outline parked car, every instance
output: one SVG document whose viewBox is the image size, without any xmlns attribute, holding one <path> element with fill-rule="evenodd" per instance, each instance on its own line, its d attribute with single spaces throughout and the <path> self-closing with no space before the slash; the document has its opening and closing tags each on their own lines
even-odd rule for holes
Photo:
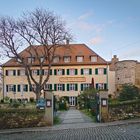
<svg viewBox="0 0 140 140">
<path fill-rule="evenodd" d="M 45 105 L 46 103 L 44 98 L 41 98 L 37 100 L 36 107 L 38 109 L 45 109 Z"/>
</svg>

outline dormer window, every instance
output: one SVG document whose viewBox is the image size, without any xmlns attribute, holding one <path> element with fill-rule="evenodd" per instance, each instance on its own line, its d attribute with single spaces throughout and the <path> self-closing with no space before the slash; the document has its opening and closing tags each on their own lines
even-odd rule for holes
<svg viewBox="0 0 140 140">
<path fill-rule="evenodd" d="M 97 62 L 97 56 L 91 56 L 91 62 Z"/>
<path fill-rule="evenodd" d="M 83 56 L 77 56 L 77 62 L 83 62 Z"/>
<path fill-rule="evenodd" d="M 64 56 L 64 61 L 65 63 L 69 63 L 70 61 L 70 56 Z"/>
<path fill-rule="evenodd" d="M 28 63 L 34 63 L 35 61 L 35 57 L 28 57 Z"/>
<path fill-rule="evenodd" d="M 41 63 L 44 62 L 45 58 L 44 57 L 40 57 L 40 61 Z"/>
<path fill-rule="evenodd" d="M 58 63 L 60 59 L 60 57 L 59 56 L 55 56 L 53 60 L 53 63 Z"/>
</svg>

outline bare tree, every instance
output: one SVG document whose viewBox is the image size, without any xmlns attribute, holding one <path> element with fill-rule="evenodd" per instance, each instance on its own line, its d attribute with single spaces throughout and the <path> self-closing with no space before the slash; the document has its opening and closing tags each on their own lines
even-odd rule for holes
<svg viewBox="0 0 140 140">
<path fill-rule="evenodd" d="M 36 95 L 37 100 L 40 96 L 41 94 L 41 90 L 45 87 L 44 86 L 49 79 L 50 74 L 49 72 L 51 68 L 54 56 L 55 56 L 56 49 L 64 44 L 65 40 L 67 39 L 71 40 L 72 37 L 71 37 L 70 33 L 66 29 L 65 23 L 62 21 L 60 17 L 56 16 L 53 12 L 47 11 L 43 9 L 36 9 L 35 11 L 31 12 L 24 13 L 22 17 L 20 19 L 16 20 L 10 17 L 4 17 L 0 18 L 0 45 L 5 52 L 7 57 L 14 59 L 18 62 L 21 67 L 24 67 L 29 85 L 30 85 L 31 88 L 33 83 L 34 84 L 36 88 L 32 89 Z M 38 66 L 40 72 L 39 77 L 37 80 L 34 76 L 32 72 L 33 68 L 34 65 Z M 44 65 L 48 67 L 48 74 L 44 77 L 42 72 Z M 20 53 L 18 52 L 23 49 L 25 49 L 26 50 Z M 31 58 L 31 62 L 29 63 L 27 58 Z M 26 49 L 24 48 L 27 47 Z"/>
</svg>

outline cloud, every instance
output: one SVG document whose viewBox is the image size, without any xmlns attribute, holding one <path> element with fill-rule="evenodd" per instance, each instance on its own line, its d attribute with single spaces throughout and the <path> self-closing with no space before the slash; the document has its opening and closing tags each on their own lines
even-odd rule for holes
<svg viewBox="0 0 140 140">
<path fill-rule="evenodd" d="M 95 45 L 99 44 L 103 42 L 103 39 L 99 36 L 97 36 L 93 38 L 89 41 L 89 44 L 94 45 Z"/>
<path fill-rule="evenodd" d="M 84 20 L 92 16 L 94 14 L 91 12 L 86 12 L 88 13 L 84 13 L 84 14 L 79 16 L 78 19 L 79 20 Z"/>
</svg>

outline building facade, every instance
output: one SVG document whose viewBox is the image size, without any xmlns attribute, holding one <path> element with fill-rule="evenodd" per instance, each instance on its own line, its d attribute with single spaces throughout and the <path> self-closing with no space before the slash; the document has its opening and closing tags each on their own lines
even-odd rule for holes
<svg viewBox="0 0 140 140">
<path fill-rule="evenodd" d="M 113 92 L 110 86 L 110 83 L 115 84 L 116 83 L 112 83 L 112 79 L 109 79 L 108 76 L 110 75 L 109 66 L 108 62 L 106 61 L 101 57 L 89 48 L 84 44 L 71 44 L 67 45 L 67 44 L 62 47 L 59 47 L 56 51 L 56 57 L 54 57 L 52 66 L 50 72 L 50 77 L 48 81 L 44 87 L 45 90 L 53 90 L 54 95 L 56 95 L 60 97 L 65 96 L 69 97 L 69 103 L 72 107 L 76 105 L 76 99 L 79 94 L 86 88 L 90 86 L 91 84 L 92 79 L 94 79 L 94 86 L 96 89 L 107 90 L 109 86 L 111 90 L 109 90 L 110 93 Z M 3 82 L 3 95 L 12 98 L 21 99 L 25 99 L 36 98 L 35 94 L 33 93 L 31 88 L 29 86 L 25 72 L 24 68 L 19 65 L 13 58 L 6 63 L 2 65 L 4 66 L 2 67 L 4 75 Z M 40 73 L 39 67 L 37 65 L 33 65 L 32 69 L 32 73 L 38 80 L 38 77 Z M 47 66 L 43 65 L 43 77 L 44 77 L 48 74 Z"/>
<path fill-rule="evenodd" d="M 136 61 L 132 60 L 123 60 L 125 61 L 120 61 L 116 62 L 115 67 L 115 77 L 116 91 L 119 91 L 121 88 L 123 84 L 131 84 L 137 86 L 139 89 L 140 87 L 140 63 Z"/>
</svg>

